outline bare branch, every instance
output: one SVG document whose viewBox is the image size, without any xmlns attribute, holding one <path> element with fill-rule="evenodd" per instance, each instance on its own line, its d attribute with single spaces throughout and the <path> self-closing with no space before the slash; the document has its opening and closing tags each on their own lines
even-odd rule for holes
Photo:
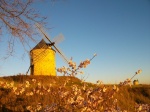
<svg viewBox="0 0 150 112">
<path fill-rule="evenodd" d="M 29 7 L 35 2 L 32 0 L 0 0 L 0 35 L 3 35 L 4 30 L 5 32 L 11 34 L 10 37 L 8 37 L 9 42 L 8 43 L 8 48 L 12 47 L 12 49 L 14 45 L 10 44 L 10 43 L 14 43 L 13 41 L 19 40 L 22 44 L 24 47 L 27 43 L 28 46 L 28 40 L 36 41 L 35 40 L 33 37 L 34 32 L 33 25 L 37 22 L 41 24 L 44 24 L 44 20 L 47 18 L 39 16 L 38 12 L 31 8 Z M 10 49 L 10 53 L 14 50 Z M 3 39 L 2 36 L 1 39 Z M 11 39 L 14 38 L 16 39 Z"/>
</svg>

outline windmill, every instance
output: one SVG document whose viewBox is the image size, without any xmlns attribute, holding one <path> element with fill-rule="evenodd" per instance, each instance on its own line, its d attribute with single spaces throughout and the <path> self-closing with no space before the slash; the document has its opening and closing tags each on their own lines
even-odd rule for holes
<svg viewBox="0 0 150 112">
<path fill-rule="evenodd" d="M 56 76 L 56 71 L 55 54 L 56 52 L 61 56 L 66 63 L 68 63 L 69 62 L 65 55 L 64 55 L 58 47 L 56 47 L 55 42 L 52 42 L 44 30 L 41 25 L 37 24 L 36 23 L 36 27 L 39 31 L 44 37 L 45 38 L 41 40 L 30 52 L 30 66 L 27 72 L 28 74 L 29 69 L 31 69 L 30 71 L 30 75 L 47 75 Z M 59 35 L 57 39 L 57 40 L 61 40 L 63 36 L 64 35 Z M 47 44 L 44 39 L 45 39 L 49 42 Z"/>
</svg>

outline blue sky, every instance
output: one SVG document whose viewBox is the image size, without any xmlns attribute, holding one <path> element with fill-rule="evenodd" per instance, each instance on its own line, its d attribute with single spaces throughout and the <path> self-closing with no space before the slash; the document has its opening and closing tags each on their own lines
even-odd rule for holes
<svg viewBox="0 0 150 112">
<path fill-rule="evenodd" d="M 73 60 L 77 63 L 93 56 L 94 53 L 97 53 L 97 57 L 94 58 L 89 66 L 85 70 L 84 68 L 85 75 L 81 76 L 77 76 L 80 78 L 84 76 L 87 77 L 86 81 L 95 82 L 98 80 L 101 80 L 105 83 L 118 83 L 125 80 L 127 78 L 131 78 L 138 69 L 142 69 L 144 71 L 133 79 L 138 79 L 140 83 L 145 83 L 150 84 L 150 0 L 86 0 L 68 0 L 63 1 L 59 1 L 53 3 L 47 2 L 37 2 L 33 7 L 38 10 L 42 15 L 47 16 L 47 26 L 53 29 L 47 30 L 47 32 L 52 38 L 56 36 L 60 33 L 64 34 L 65 40 L 58 45 L 58 46 L 64 53 L 68 58 L 73 57 Z M 1 61 L 0 66 L 0 76 L 13 75 L 19 73 L 25 73 L 28 68 L 30 63 L 28 54 L 22 55 L 24 53 L 23 49 L 19 43 L 18 43 L 15 50 L 16 54 L 15 56 L 11 57 L 5 61 Z M 64 61 L 56 54 L 56 63 L 58 68 L 65 65 Z M 4 49 L 1 49 L 1 56 L 5 55 Z M 6 44 L 3 42 L 0 46 L 2 48 Z M 31 46 L 34 47 L 36 43 L 31 43 Z"/>
</svg>

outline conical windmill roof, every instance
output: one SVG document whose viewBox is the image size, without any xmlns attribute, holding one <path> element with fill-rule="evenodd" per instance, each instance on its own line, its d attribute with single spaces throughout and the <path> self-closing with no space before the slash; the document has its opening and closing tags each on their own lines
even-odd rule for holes
<svg viewBox="0 0 150 112">
<path fill-rule="evenodd" d="M 39 49 L 43 48 L 44 49 L 45 48 L 46 50 L 47 46 L 46 43 L 43 38 L 32 50 L 35 49 Z"/>
<path fill-rule="evenodd" d="M 44 40 L 43 38 L 31 51 L 37 49 L 46 49 L 50 47 Z M 51 48 L 51 49 L 55 51 L 55 50 Z"/>
</svg>

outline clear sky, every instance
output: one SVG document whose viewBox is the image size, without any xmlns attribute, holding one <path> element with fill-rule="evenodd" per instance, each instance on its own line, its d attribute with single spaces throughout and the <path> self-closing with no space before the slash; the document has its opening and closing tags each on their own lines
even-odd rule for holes
<svg viewBox="0 0 150 112">
<path fill-rule="evenodd" d="M 73 57 L 73 60 L 77 63 L 79 63 L 85 59 L 92 57 L 94 53 L 97 53 L 97 57 L 94 58 L 91 63 L 87 68 L 82 70 L 86 73 L 82 76 L 77 76 L 80 78 L 84 76 L 87 77 L 86 81 L 95 82 L 98 80 L 101 80 L 105 83 L 118 83 L 128 78 L 131 78 L 138 69 L 142 69 L 144 71 L 133 79 L 138 79 L 140 83 L 145 83 L 150 84 L 150 0 L 65 0 L 59 1 L 53 3 L 47 2 L 37 2 L 33 7 L 38 10 L 42 15 L 47 16 L 47 27 L 53 28 L 46 32 L 51 36 L 51 39 L 61 33 L 62 33 L 66 39 L 57 46 L 63 51 L 65 55 L 69 58 Z M 0 59 L 0 76 L 13 75 L 19 73 L 26 73 L 27 70 L 30 64 L 29 57 L 19 43 L 16 46 L 16 55 L 4 61 Z M 57 68 L 62 66 L 66 65 L 61 58 L 57 54 L 56 59 Z M 0 55 L 1 57 L 6 53 L 4 49 L 5 42 L 0 43 Z M 34 47 L 36 43 L 32 43 L 32 47 Z M 25 55 L 21 54 L 25 53 Z M 27 50 L 30 51 L 30 49 Z"/>
</svg>

